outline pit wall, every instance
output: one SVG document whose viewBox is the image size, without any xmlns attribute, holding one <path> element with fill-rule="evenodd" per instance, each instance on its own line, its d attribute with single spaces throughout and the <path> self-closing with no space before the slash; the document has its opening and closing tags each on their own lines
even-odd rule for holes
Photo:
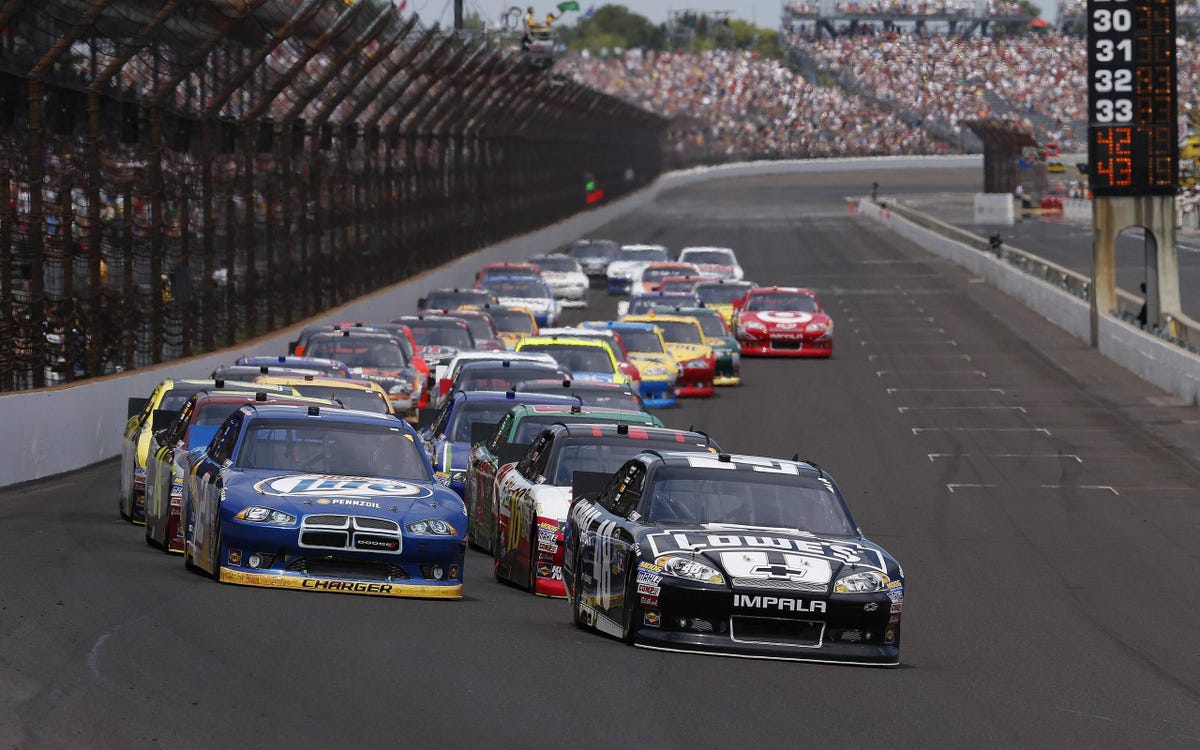
<svg viewBox="0 0 1200 750">
<path fill-rule="evenodd" d="M 880 223 L 897 234 L 930 251 L 967 269 L 990 284 L 1018 300 L 1085 343 L 1091 341 L 1090 307 L 1089 303 L 1039 279 L 1024 274 L 1004 261 L 917 225 L 867 199 L 856 199 L 855 216 Z M 1099 321 L 1099 349 L 1101 353 L 1143 379 L 1193 405 L 1200 405 L 1200 357 L 1108 315 L 1101 315 Z"/>
<path fill-rule="evenodd" d="M 558 248 L 654 201 L 661 192 L 711 180 L 742 177 L 864 171 L 864 187 L 882 171 L 980 167 L 983 161 L 978 156 L 894 157 L 746 163 L 683 170 L 662 175 L 655 183 L 616 202 L 577 215 L 535 232 L 498 243 L 401 283 L 376 292 L 280 331 L 219 351 L 81 383 L 0 395 L 0 425 L 4 449 L 0 451 L 0 488 L 77 469 L 119 455 L 128 397 L 144 397 L 164 378 L 206 377 L 219 365 L 230 363 L 242 355 L 283 353 L 300 328 L 315 322 L 388 320 L 415 311 L 417 300 L 431 288 L 473 285 L 474 273 L 483 263 L 516 260 Z"/>
</svg>

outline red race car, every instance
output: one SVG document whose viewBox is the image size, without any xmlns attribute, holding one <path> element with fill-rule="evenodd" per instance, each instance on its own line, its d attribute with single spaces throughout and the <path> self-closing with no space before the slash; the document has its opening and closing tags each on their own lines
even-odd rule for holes
<svg viewBox="0 0 1200 750">
<path fill-rule="evenodd" d="M 749 290 L 741 299 L 734 302 L 733 329 L 743 356 L 815 357 L 829 358 L 833 350 L 833 321 L 823 310 L 816 296 L 811 290 L 791 287 L 760 287 Z"/>
</svg>

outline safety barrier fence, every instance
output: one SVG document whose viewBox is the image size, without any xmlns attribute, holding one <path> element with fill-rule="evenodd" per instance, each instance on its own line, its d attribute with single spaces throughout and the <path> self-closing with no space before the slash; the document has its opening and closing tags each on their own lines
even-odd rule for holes
<svg viewBox="0 0 1200 750">
<path fill-rule="evenodd" d="M 878 204 L 917 225 L 934 231 L 943 236 L 979 251 L 991 254 L 1024 273 L 1061 289 L 1073 296 L 1085 301 L 1091 300 L 1091 278 L 1002 242 L 978 235 L 920 212 L 899 201 L 881 199 Z M 1158 338 L 1194 353 L 1200 353 L 1200 323 L 1184 316 L 1169 316 L 1162 326 L 1151 326 L 1145 330 Z M 1118 308 L 1107 313 L 1136 327 L 1143 299 L 1124 290 L 1118 290 Z"/>
<path fill-rule="evenodd" d="M 616 99 L 551 76 L 520 56 L 482 40 L 425 27 L 384 0 L 0 0 L 0 391 L 27 389 L 137 368 L 226 346 L 307 317 L 486 245 L 576 213 L 602 193 L 614 198 L 650 183 L 661 169 L 661 118 Z"/>
</svg>

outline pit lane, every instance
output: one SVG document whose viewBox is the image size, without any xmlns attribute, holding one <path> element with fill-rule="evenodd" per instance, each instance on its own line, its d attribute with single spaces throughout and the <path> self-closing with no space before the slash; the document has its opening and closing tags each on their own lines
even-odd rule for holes
<svg viewBox="0 0 1200 750">
<path fill-rule="evenodd" d="M 907 574 L 901 669 L 883 670 L 667 654 L 631 648 L 571 626 L 566 605 L 493 582 L 488 557 L 469 552 L 464 602 L 397 600 L 222 586 L 185 571 L 179 558 L 152 551 L 116 513 L 116 462 L 0 492 L 0 743 L 7 747 L 230 747 L 250 743 L 306 747 L 403 745 L 693 748 L 842 745 L 947 747 L 1194 746 L 1200 741 L 1200 606 L 1200 412 L 1158 392 L 962 270 L 849 215 L 841 196 L 868 192 L 870 173 L 736 179 L 678 190 L 594 234 L 630 241 L 734 246 L 751 280 L 814 287 L 837 323 L 835 357 L 828 361 L 747 360 L 743 386 L 660 413 L 668 425 L 706 429 L 729 450 L 810 457 L 837 477 L 867 535 L 897 555 Z M 977 170 L 888 174 L 890 193 L 976 189 Z M 565 322 L 613 315 L 615 300 L 595 290 L 589 311 L 568 311 Z"/>
</svg>

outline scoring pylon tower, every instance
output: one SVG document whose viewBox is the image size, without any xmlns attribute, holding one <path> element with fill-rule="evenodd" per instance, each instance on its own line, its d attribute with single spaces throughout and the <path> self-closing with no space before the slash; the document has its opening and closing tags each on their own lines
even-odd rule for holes
<svg viewBox="0 0 1200 750">
<path fill-rule="evenodd" d="M 1175 198 L 1178 188 L 1178 158 L 1176 97 L 1175 0 L 1088 0 L 1089 185 L 1093 196 L 1093 287 L 1091 295 L 1091 345 L 1099 346 L 1099 317 L 1118 309 L 1115 268 L 1117 236 L 1127 228 L 1142 228 L 1145 240 L 1146 323 L 1161 326 L 1168 316 L 1180 314 L 1177 251 L 1175 237 Z"/>
</svg>

